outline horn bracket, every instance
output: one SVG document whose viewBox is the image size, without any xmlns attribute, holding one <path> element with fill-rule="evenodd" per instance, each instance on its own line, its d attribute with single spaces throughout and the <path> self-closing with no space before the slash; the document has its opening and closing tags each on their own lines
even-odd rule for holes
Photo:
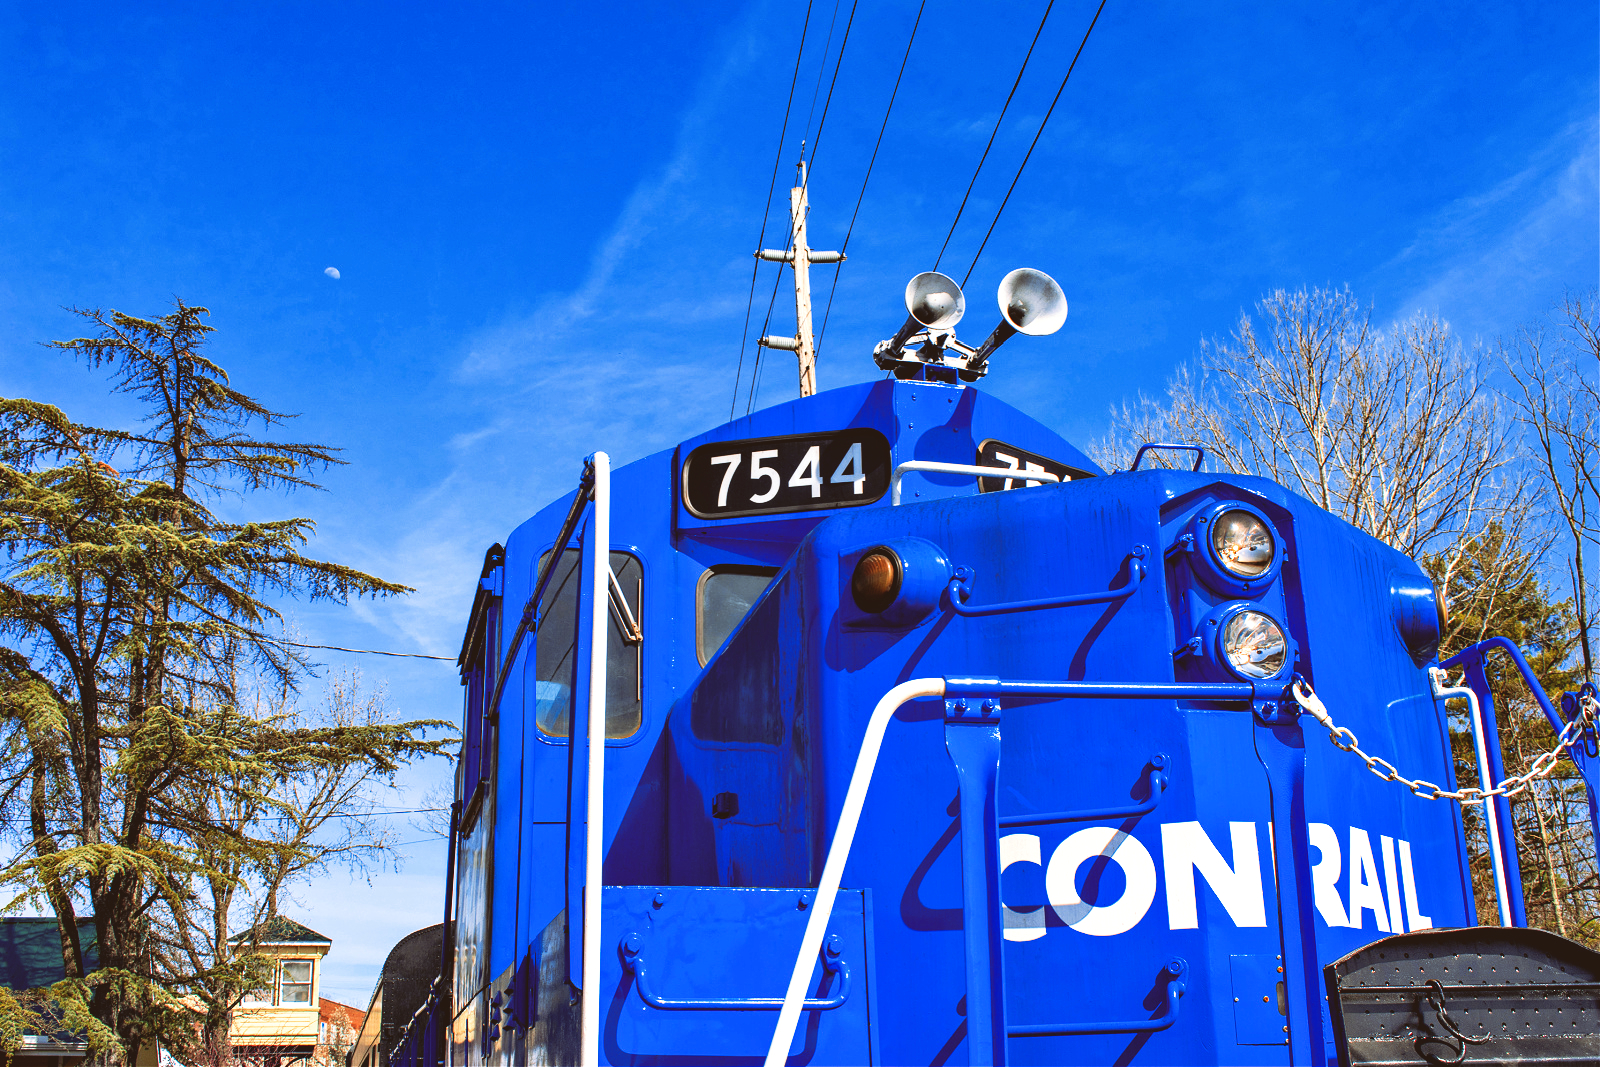
<svg viewBox="0 0 1600 1067">
<path fill-rule="evenodd" d="M 896 377 L 954 381 L 957 377 L 968 382 L 978 381 L 987 371 L 987 363 L 972 364 L 972 358 L 978 350 L 958 340 L 951 329 L 929 330 L 919 332 L 907 338 L 897 347 L 891 338 L 880 342 L 874 348 L 873 356 L 878 368 L 895 373 Z"/>
</svg>

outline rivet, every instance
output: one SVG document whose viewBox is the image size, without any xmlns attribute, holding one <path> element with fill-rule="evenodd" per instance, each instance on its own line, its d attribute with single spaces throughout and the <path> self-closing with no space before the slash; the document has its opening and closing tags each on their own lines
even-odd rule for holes
<svg viewBox="0 0 1600 1067">
<path fill-rule="evenodd" d="M 800 896 L 798 899 L 797 906 L 798 910 L 804 911 L 808 907 L 807 902 L 804 896 Z"/>
<path fill-rule="evenodd" d="M 1263 996 L 1263 1002 L 1265 1003 L 1270 1002 L 1270 998 L 1267 996 Z"/>
<path fill-rule="evenodd" d="M 658 892 L 654 895 L 653 902 L 653 907 L 657 909 L 661 908 L 664 904 L 666 899 L 664 893 Z"/>
</svg>

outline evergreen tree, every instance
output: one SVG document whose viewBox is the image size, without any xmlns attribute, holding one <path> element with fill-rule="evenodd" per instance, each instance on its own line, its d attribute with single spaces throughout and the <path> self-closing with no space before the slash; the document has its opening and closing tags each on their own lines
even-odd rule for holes
<svg viewBox="0 0 1600 1067">
<path fill-rule="evenodd" d="M 1582 679 L 1578 625 L 1571 600 L 1556 600 L 1540 578 L 1537 554 L 1496 524 L 1453 553 L 1450 610 L 1440 660 L 1488 637 L 1505 636 L 1523 650 L 1547 698 L 1555 702 L 1563 690 L 1575 689 Z M 1544 780 L 1511 797 L 1513 827 L 1521 863 L 1524 898 L 1530 924 L 1600 945 L 1600 891 L 1588 821 L 1585 787 L 1572 761 L 1562 758 Z M 1554 747 L 1558 737 L 1519 673 L 1504 655 L 1490 655 L 1487 670 L 1507 776 L 1525 773 L 1538 756 Z M 1473 885 L 1481 922 L 1497 913 L 1483 808 L 1469 805 L 1463 811 L 1472 854 Z M 1453 706 L 1451 730 L 1458 782 L 1478 784 L 1476 752 L 1464 705 Z M 1440 578 L 1447 561 L 1438 556 L 1424 562 Z"/>
<path fill-rule="evenodd" d="M 337 602 L 406 593 L 406 587 L 304 553 L 315 524 L 304 518 L 230 522 L 212 509 L 222 495 L 317 487 L 313 477 L 339 461 L 336 449 L 253 437 L 253 423 L 269 430 L 287 418 L 231 386 L 224 370 L 201 353 L 208 339 L 207 309 L 179 302 L 171 314 L 149 320 L 97 309 L 76 311 L 96 328 L 94 335 L 49 344 L 111 374 L 113 389 L 132 396 L 146 412 L 141 428 L 124 430 L 79 425 L 56 407 L 21 399 L 0 399 L 0 611 L 0 699 L 6 712 L 0 804 L 27 828 L 20 857 L 0 877 L 57 915 L 67 980 L 52 993 L 60 1011 L 80 1022 L 101 1060 L 132 1059 L 155 1038 L 180 1051 L 193 1042 L 197 1018 L 177 994 L 210 980 L 249 982 L 249 959 L 213 959 L 204 973 L 180 964 L 163 935 L 180 927 L 196 880 L 242 884 L 295 849 L 269 832 L 278 816 L 297 814 L 282 786 L 331 767 L 362 765 L 386 774 L 412 757 L 441 750 L 445 742 L 422 736 L 432 722 L 300 724 L 241 706 L 240 679 L 251 675 L 288 694 L 308 666 L 300 655 L 271 636 L 281 617 L 268 598 L 290 595 Z M 86 975 L 76 921 L 83 905 L 93 913 L 100 967 Z"/>
</svg>

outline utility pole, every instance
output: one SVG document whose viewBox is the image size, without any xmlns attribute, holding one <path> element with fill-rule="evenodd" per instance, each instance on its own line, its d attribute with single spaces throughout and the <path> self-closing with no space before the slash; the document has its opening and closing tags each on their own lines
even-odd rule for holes
<svg viewBox="0 0 1600 1067">
<path fill-rule="evenodd" d="M 806 163 L 802 160 L 798 165 L 799 176 L 798 185 L 790 191 L 791 215 L 791 240 L 789 250 L 761 249 L 755 253 L 756 258 L 766 261 L 790 263 L 794 272 L 797 331 L 794 337 L 766 336 L 759 339 L 758 344 L 765 347 L 796 352 L 799 366 L 800 397 L 812 396 L 816 391 L 815 352 L 813 337 L 809 265 L 813 263 L 840 263 L 847 257 L 841 252 L 812 250 L 807 243 L 806 219 L 808 211 Z"/>
</svg>

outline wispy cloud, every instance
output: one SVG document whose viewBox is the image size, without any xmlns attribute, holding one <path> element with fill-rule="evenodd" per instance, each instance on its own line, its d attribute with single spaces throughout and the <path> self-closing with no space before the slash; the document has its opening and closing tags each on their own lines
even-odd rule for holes
<svg viewBox="0 0 1600 1067">
<path fill-rule="evenodd" d="M 1504 309 L 1508 295 L 1536 315 L 1568 286 L 1593 286 L 1597 281 L 1600 220 L 1600 127 L 1590 115 L 1565 127 L 1520 169 L 1480 192 L 1460 198 L 1439 211 L 1380 273 L 1410 273 L 1420 264 L 1429 264 L 1433 272 L 1395 309 L 1403 314 L 1418 309 L 1439 313 L 1457 323 L 1460 332 L 1467 335 L 1485 325 L 1478 308 Z"/>
</svg>

